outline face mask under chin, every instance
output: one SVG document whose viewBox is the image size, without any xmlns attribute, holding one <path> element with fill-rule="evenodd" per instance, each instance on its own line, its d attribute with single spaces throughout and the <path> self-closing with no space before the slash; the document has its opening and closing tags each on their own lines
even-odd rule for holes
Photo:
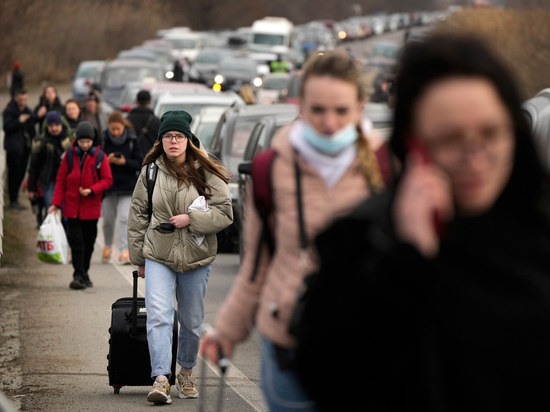
<svg viewBox="0 0 550 412">
<path fill-rule="evenodd" d="M 356 126 L 352 123 L 350 123 L 333 134 L 331 135 L 326 135 L 318 133 L 309 122 L 304 122 L 304 137 L 307 143 L 315 149 L 327 155 L 335 156 L 343 150 L 353 144 L 357 139 L 359 135 Z"/>
</svg>

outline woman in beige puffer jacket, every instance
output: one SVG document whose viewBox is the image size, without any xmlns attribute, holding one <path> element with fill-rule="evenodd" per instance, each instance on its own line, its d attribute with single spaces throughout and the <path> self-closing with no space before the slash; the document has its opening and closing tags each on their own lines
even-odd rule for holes
<svg viewBox="0 0 550 412">
<path fill-rule="evenodd" d="M 383 185 L 375 154 L 361 128 L 362 114 L 366 95 L 361 83 L 361 70 L 346 53 L 335 51 L 314 57 L 308 63 L 303 75 L 300 96 L 301 119 L 276 135 L 271 146 L 276 153 L 271 170 L 273 211 L 269 217 L 275 245 L 273 256 L 269 255 L 267 244 L 262 247 L 259 263 L 256 259 L 263 224 L 248 188 L 245 234 L 245 253 L 239 274 L 215 321 L 215 328 L 203 335 L 201 351 L 213 361 L 217 360 L 219 346 L 226 354 L 231 355 L 235 345 L 246 339 L 252 326 L 256 326 L 262 336 L 262 387 L 270 412 L 293 411 L 312 412 L 318 409 L 302 389 L 292 365 L 296 340 L 288 332 L 289 321 L 293 312 L 297 296 L 305 276 L 315 270 L 318 261 L 317 252 L 313 246 L 315 237 L 336 219 L 349 213 L 373 192 L 382 189 Z M 304 229 L 308 247 L 304 249 L 301 241 L 298 209 L 299 205 L 297 192 L 301 192 Z M 345 264 L 341 273 L 335 273 L 335 282 L 345 281 Z M 295 166 L 300 170 L 296 178 Z M 301 183 L 301 191 L 297 184 L 298 178 Z"/>
<path fill-rule="evenodd" d="M 215 258 L 217 247 L 216 234 L 232 224 L 232 204 L 227 183 L 231 177 L 229 172 L 209 159 L 207 154 L 200 149 L 200 143 L 190 130 L 191 116 L 185 111 L 168 111 L 162 117 L 158 135 L 159 139 L 147 156 L 132 197 L 128 222 L 128 242 L 131 262 L 138 266 L 138 274 L 146 280 L 147 333 L 152 371 L 151 376 L 155 381 L 146 399 L 157 404 L 171 404 L 169 379 L 171 375 L 172 351 L 172 336 L 174 312 L 173 301 L 175 293 L 178 309 L 179 333 L 177 363 L 182 367 L 176 379 L 181 398 L 197 398 L 198 394 L 192 370 L 196 364 L 204 313 L 204 301 L 211 264 Z M 152 184 L 147 178 L 152 162 L 158 167 L 152 198 L 152 212 L 150 217 L 148 184 Z M 191 207 L 202 200 L 202 206 L 196 210 Z"/>
</svg>

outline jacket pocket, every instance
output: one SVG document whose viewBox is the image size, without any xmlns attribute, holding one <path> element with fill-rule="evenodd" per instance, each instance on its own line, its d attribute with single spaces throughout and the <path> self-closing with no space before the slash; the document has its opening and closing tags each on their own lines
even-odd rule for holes
<svg viewBox="0 0 550 412">
<path fill-rule="evenodd" d="M 195 239 L 189 230 L 190 229 L 186 229 L 185 234 L 186 238 L 186 242 L 187 260 L 188 264 L 192 264 L 206 259 L 211 257 L 212 255 L 210 248 L 210 241 L 212 236 L 206 235 L 204 239 L 200 245 L 198 245 Z"/>
<path fill-rule="evenodd" d="M 174 243 L 176 239 L 173 233 L 161 233 L 155 230 L 148 230 L 146 236 L 144 247 L 144 257 L 150 258 L 159 262 L 174 263 L 174 249 L 175 251 Z"/>
</svg>

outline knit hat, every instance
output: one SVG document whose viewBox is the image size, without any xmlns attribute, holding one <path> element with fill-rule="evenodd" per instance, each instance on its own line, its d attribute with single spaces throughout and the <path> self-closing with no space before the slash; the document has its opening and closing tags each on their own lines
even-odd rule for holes
<svg viewBox="0 0 550 412">
<path fill-rule="evenodd" d="M 62 123 L 61 115 L 56 111 L 51 111 L 46 114 L 46 121 L 47 125 L 49 125 L 56 124 L 61 125 Z"/>
<path fill-rule="evenodd" d="M 181 132 L 187 136 L 188 138 L 192 137 L 190 126 L 192 120 L 192 116 L 188 113 L 184 111 L 178 110 L 164 112 L 160 120 L 161 121 L 158 133 L 158 140 L 166 133 L 170 131 L 177 131 Z"/>
<path fill-rule="evenodd" d="M 86 121 L 82 121 L 77 125 L 76 132 L 76 140 L 83 139 L 90 139 L 95 140 L 96 134 L 95 128 L 93 127 L 91 123 Z"/>
</svg>

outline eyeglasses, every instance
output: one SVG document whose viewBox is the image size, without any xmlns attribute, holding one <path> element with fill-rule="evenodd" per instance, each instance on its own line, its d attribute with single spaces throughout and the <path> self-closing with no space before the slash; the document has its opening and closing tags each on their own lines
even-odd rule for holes
<svg viewBox="0 0 550 412">
<path fill-rule="evenodd" d="M 476 139 L 471 139 L 459 134 L 452 134 L 439 139 L 426 142 L 426 146 L 434 157 L 447 164 L 454 164 L 463 160 L 463 156 L 468 154 L 481 152 L 492 159 L 501 149 L 506 144 L 513 141 L 514 134 L 512 125 L 508 124 L 501 124 L 499 125 L 494 125 L 483 128 L 476 133 Z"/>
<path fill-rule="evenodd" d="M 168 142 L 170 142 L 175 138 L 178 143 L 185 141 L 183 140 L 187 138 L 185 135 L 181 134 L 174 135 L 168 134 L 166 134 L 162 136 L 163 141 Z"/>
</svg>

